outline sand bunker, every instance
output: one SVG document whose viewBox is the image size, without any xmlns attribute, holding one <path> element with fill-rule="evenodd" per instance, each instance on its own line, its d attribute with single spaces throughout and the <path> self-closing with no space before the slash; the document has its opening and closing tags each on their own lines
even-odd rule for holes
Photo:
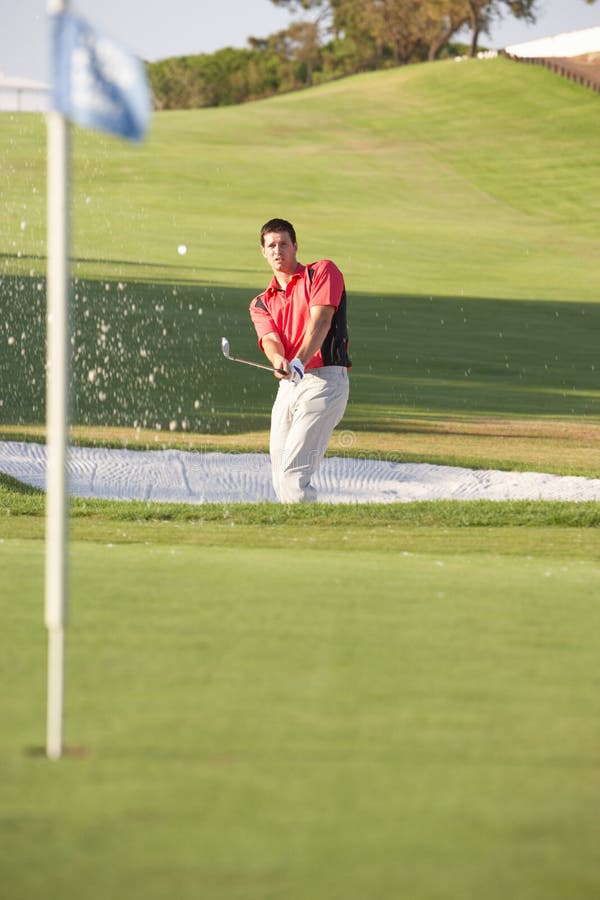
<svg viewBox="0 0 600 900">
<path fill-rule="evenodd" d="M 146 451 L 72 447 L 69 451 L 69 490 L 72 495 L 84 498 L 194 503 L 276 501 L 270 480 L 269 455 L 257 453 L 242 454 L 190 452 L 170 449 Z M 324 460 L 314 481 L 321 503 L 384 503 L 432 500 L 562 500 L 579 501 L 600 500 L 600 479 L 545 474 L 479 470 L 426 464 L 402 463 L 331 456 Z M 46 445 L 26 442 L 0 442 L 0 471 L 30 485 L 44 489 L 46 482 Z"/>
</svg>

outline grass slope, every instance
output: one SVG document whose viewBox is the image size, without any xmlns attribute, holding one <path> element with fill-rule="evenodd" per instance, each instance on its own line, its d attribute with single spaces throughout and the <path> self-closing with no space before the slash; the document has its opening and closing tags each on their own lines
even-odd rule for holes
<svg viewBox="0 0 600 900">
<path fill-rule="evenodd" d="M 402 418 L 466 419 L 488 417 L 597 421 L 600 408 L 596 344 L 600 316 L 595 228 L 600 192 L 600 168 L 593 151 L 599 138 L 596 94 L 544 70 L 499 60 L 419 66 L 362 76 L 243 107 L 158 114 L 147 143 L 137 148 L 89 132 L 74 133 L 73 420 L 79 424 L 216 432 L 250 431 L 266 427 L 273 388 L 265 375 L 226 363 L 219 352 L 219 338 L 226 333 L 238 354 L 258 354 L 246 312 L 249 300 L 268 278 L 255 242 L 258 225 L 274 212 L 297 222 L 302 260 L 322 254 L 334 257 L 345 271 L 351 296 L 351 336 L 354 366 L 349 428 L 391 432 Z M 4 116 L 0 148 L 7 214 L 0 235 L 4 264 L 0 302 L 0 394 L 2 423 L 27 424 L 44 421 L 44 134 L 38 116 Z M 175 249 L 184 241 L 190 249 L 184 258 Z"/>
<path fill-rule="evenodd" d="M 255 245 L 257 228 L 274 211 L 285 212 L 297 223 L 304 259 L 326 252 L 340 260 L 353 291 L 427 295 L 596 301 L 595 233 L 600 177 L 594 147 L 598 139 L 597 95 L 543 69 L 528 70 L 501 59 L 411 67 L 359 76 L 310 90 L 240 107 L 156 114 L 149 141 L 137 148 L 95 134 L 76 131 L 74 149 L 74 249 L 78 272 L 149 280 L 187 278 L 198 284 L 260 287 L 266 274 Z M 3 252 L 20 254 L 27 272 L 29 255 L 43 254 L 44 131 L 39 117 L 6 116 L 0 150 L 9 210 L 2 236 Z M 175 250 L 180 241 L 189 245 L 189 255 L 181 261 Z"/>
</svg>

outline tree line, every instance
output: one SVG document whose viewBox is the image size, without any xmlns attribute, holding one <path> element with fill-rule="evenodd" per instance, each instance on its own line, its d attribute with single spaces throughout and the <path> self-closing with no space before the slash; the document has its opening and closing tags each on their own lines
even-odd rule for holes
<svg viewBox="0 0 600 900">
<path fill-rule="evenodd" d="M 300 16 L 286 29 L 264 38 L 248 37 L 246 49 L 225 48 L 214 53 L 176 57 L 148 64 L 148 72 L 157 109 L 193 108 L 236 104 L 302 88 L 357 73 L 422 61 L 431 61 L 461 53 L 475 56 L 480 46 L 480 40 L 499 17 L 510 15 L 530 23 L 535 22 L 540 0 L 270 0 L 274 4 Z M 471 38 L 467 46 L 452 41 L 466 28 Z M 596 0 L 583 0 L 590 5 Z"/>
</svg>

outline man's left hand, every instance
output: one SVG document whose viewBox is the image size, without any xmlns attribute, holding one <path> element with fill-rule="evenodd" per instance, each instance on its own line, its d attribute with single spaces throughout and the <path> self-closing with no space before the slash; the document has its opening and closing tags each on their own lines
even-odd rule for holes
<svg viewBox="0 0 600 900">
<path fill-rule="evenodd" d="M 292 383 L 296 384 L 300 382 L 304 376 L 304 366 L 300 359 L 296 357 L 289 362 L 289 372 L 290 370 L 289 378 L 292 382 Z"/>
</svg>

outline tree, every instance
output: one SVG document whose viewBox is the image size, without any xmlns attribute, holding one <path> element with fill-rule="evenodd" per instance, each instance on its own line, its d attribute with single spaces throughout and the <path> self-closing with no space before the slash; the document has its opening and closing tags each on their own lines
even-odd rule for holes
<svg viewBox="0 0 600 900">
<path fill-rule="evenodd" d="M 456 32 L 468 24 L 471 30 L 471 55 L 476 56 L 480 34 L 488 31 L 493 21 L 504 13 L 529 22 L 535 22 L 539 0 L 422 0 L 418 3 L 411 0 L 271 0 L 275 5 L 288 8 L 292 12 L 319 11 L 319 22 L 331 17 L 331 29 L 336 36 L 344 35 L 364 50 L 370 44 L 375 47 L 375 54 L 382 54 L 384 46 L 390 49 L 395 62 L 407 62 L 421 42 L 428 47 L 428 59 L 433 59 Z M 590 6 L 597 0 L 585 0 Z"/>
<path fill-rule="evenodd" d="M 326 14 L 327 14 L 330 4 L 329 0 L 270 0 L 274 5 L 288 8 L 290 12 L 298 12 L 301 10 L 307 11 L 309 10 L 324 9 Z"/>
<path fill-rule="evenodd" d="M 248 41 L 251 47 L 256 50 L 273 52 L 289 68 L 293 69 L 290 87 L 312 86 L 313 80 L 313 71 L 319 65 L 321 58 L 321 43 L 319 39 L 317 22 L 293 22 L 288 29 L 276 33 L 265 39 L 250 37 Z"/>
<path fill-rule="evenodd" d="M 295 13 L 315 11 L 316 15 L 310 19 L 310 23 L 314 26 L 315 30 L 316 39 L 320 41 L 324 36 L 324 32 L 328 31 L 328 25 L 331 20 L 331 4 L 330 0 L 270 0 L 274 5 L 287 8 L 291 13 Z M 305 25 L 309 24 L 304 19 L 300 24 Z"/>
<path fill-rule="evenodd" d="M 311 86 L 313 82 L 313 72 L 320 59 L 319 27 L 317 22 L 297 22 L 292 24 L 288 30 L 288 37 L 290 45 L 291 57 L 299 64 L 298 75 L 306 86 Z"/>
<path fill-rule="evenodd" d="M 529 22 L 535 22 L 536 5 L 539 0 L 467 0 L 469 11 L 469 22 L 471 29 L 471 40 L 470 55 L 473 57 L 477 55 L 478 40 L 482 31 L 488 31 L 494 18 L 501 15 L 505 7 L 516 17 Z"/>
<path fill-rule="evenodd" d="M 427 48 L 427 59 L 431 61 L 435 60 L 440 52 L 449 42 L 453 35 L 469 23 L 469 9 L 464 0 L 430 0 L 420 6 L 419 23 L 423 42 Z"/>
<path fill-rule="evenodd" d="M 395 64 L 403 64 L 422 56 L 423 40 L 423 10 L 428 4 L 418 0 L 363 0 L 359 3 L 354 0 L 331 0 L 334 28 L 337 33 L 354 42 L 357 47 L 362 49 L 363 54 L 371 53 L 374 57 L 373 62 L 376 65 L 391 59 Z"/>
</svg>

